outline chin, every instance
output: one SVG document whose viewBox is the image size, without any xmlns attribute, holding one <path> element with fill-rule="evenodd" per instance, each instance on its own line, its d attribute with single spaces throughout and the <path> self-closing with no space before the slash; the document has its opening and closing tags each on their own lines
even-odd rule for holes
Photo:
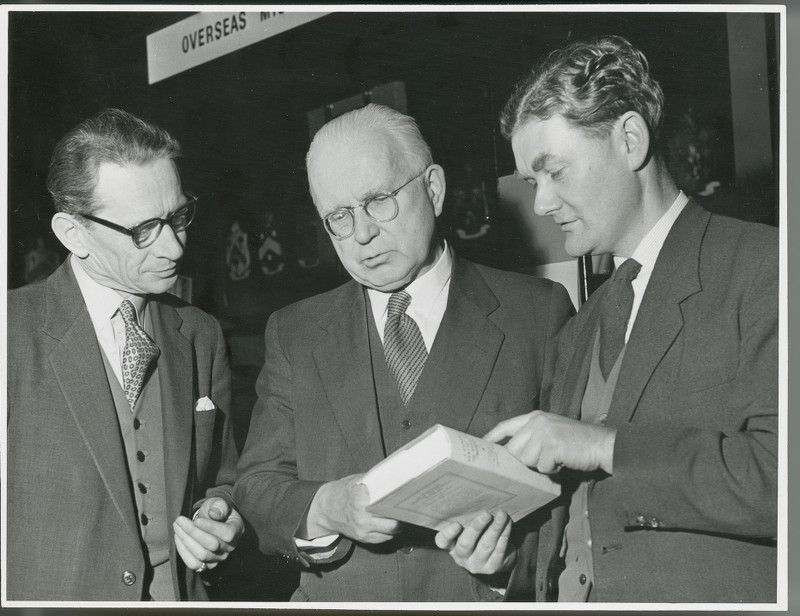
<svg viewBox="0 0 800 616">
<path fill-rule="evenodd" d="M 168 292 L 173 286 L 176 281 L 175 277 L 168 279 L 153 283 L 149 285 L 143 285 L 143 289 L 144 293 L 149 294 L 156 295 Z"/>
</svg>

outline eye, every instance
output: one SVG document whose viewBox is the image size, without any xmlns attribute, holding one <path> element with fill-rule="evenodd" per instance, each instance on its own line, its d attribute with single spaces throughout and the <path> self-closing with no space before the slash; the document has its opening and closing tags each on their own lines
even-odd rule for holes
<svg viewBox="0 0 800 616">
<path fill-rule="evenodd" d="M 537 187 L 537 183 L 535 179 L 531 178 L 525 178 L 525 182 L 535 189 Z"/>
<path fill-rule="evenodd" d="M 549 172 L 549 176 L 555 181 L 559 180 L 563 177 L 564 171 L 563 167 L 554 171 Z"/>
<path fill-rule="evenodd" d="M 349 210 L 343 209 L 339 209 L 332 212 L 327 216 L 328 220 L 332 223 L 340 222 L 346 220 L 350 214 Z"/>
</svg>

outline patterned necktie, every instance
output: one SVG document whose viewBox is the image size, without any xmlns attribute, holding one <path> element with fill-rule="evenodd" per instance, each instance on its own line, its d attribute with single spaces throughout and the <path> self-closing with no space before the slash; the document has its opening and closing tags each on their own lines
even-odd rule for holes
<svg viewBox="0 0 800 616">
<path fill-rule="evenodd" d="M 601 310 L 600 333 L 600 366 L 604 379 L 606 379 L 622 349 L 625 345 L 625 335 L 633 303 L 634 295 L 631 282 L 637 277 L 642 265 L 633 259 L 628 259 L 619 266 L 610 280 L 609 284 Z"/>
<path fill-rule="evenodd" d="M 388 304 L 388 315 L 384 332 L 384 350 L 387 363 L 397 382 L 399 391 L 404 404 L 407 405 L 414 392 L 418 380 L 423 370 L 428 355 L 422 336 L 416 323 L 410 316 L 405 313 L 411 301 L 410 295 L 404 291 L 391 294 Z"/>
<path fill-rule="evenodd" d="M 142 390 L 148 368 L 154 360 L 158 358 L 160 351 L 156 345 L 137 322 L 136 312 L 132 303 L 126 299 L 121 304 L 119 308 L 125 327 L 125 344 L 122 359 L 123 385 L 126 397 L 132 410 Z"/>
</svg>

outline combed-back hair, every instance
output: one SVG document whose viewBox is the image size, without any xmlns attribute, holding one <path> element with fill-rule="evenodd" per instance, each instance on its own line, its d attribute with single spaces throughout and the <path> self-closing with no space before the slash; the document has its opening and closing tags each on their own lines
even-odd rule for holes
<svg viewBox="0 0 800 616">
<path fill-rule="evenodd" d="M 364 107 L 348 112 L 326 123 L 314 136 L 306 157 L 306 169 L 310 172 L 324 148 L 333 144 L 343 148 L 355 147 L 362 143 L 364 134 L 374 130 L 383 131 L 392 137 L 403 153 L 403 158 L 411 169 L 421 172 L 433 162 L 431 150 L 422 135 L 414 119 L 390 107 L 376 104 L 369 104 Z"/>
<path fill-rule="evenodd" d="M 653 142 L 657 139 L 662 120 L 664 99 L 661 87 L 650 75 L 648 62 L 644 54 L 620 36 L 607 36 L 586 42 L 576 42 L 550 53 L 534 67 L 530 74 L 517 84 L 501 115 L 500 121 L 503 134 L 508 140 L 524 124 L 531 119 L 546 120 L 559 115 L 575 126 L 594 136 L 606 136 L 618 118 L 628 111 L 637 111 L 647 122 Z"/>
<path fill-rule="evenodd" d="M 141 166 L 165 159 L 173 160 L 181 155 L 179 143 L 165 131 L 157 126 L 120 109 L 108 108 L 75 126 L 57 143 L 51 158 L 47 180 L 47 188 L 52 197 L 56 211 L 74 214 L 89 214 L 99 206 L 94 201 L 94 195 L 98 180 L 98 168 L 103 163 L 112 163 L 122 166 Z"/>
</svg>

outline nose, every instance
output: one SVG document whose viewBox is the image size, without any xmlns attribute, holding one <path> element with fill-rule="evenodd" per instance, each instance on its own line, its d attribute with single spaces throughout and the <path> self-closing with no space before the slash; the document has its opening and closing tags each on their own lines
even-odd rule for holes
<svg viewBox="0 0 800 616">
<path fill-rule="evenodd" d="M 536 215 L 543 216 L 550 215 L 558 209 L 562 203 L 553 190 L 549 187 L 547 182 L 539 182 L 535 188 L 534 203 L 534 211 Z"/>
<path fill-rule="evenodd" d="M 176 233 L 170 225 L 165 224 L 162 228 L 160 233 L 154 244 L 158 256 L 172 260 L 177 262 L 182 256 L 185 248 L 186 238 L 186 230 Z"/>
<path fill-rule="evenodd" d="M 362 208 L 353 210 L 354 224 L 354 230 L 353 237 L 356 242 L 363 245 L 367 244 L 375 237 L 379 234 L 380 230 L 378 223 L 367 215 Z"/>
</svg>

